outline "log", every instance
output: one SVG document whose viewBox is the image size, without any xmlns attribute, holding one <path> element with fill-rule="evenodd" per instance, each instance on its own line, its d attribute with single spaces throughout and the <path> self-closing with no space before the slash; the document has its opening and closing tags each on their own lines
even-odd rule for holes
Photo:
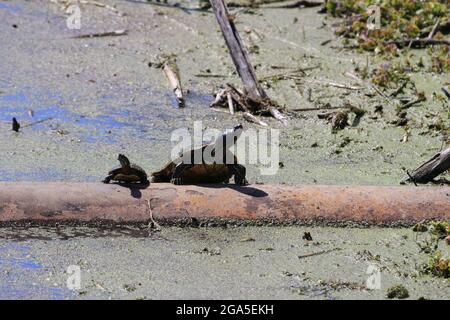
<svg viewBox="0 0 450 320">
<path fill-rule="evenodd" d="M 264 185 L 237 186 L 230 184 L 176 186 L 165 183 L 153 183 L 142 190 L 139 186 L 127 188 L 116 184 L 52 182 L 0 182 L 0 227 L 43 225 L 80 225 L 85 226 L 134 225 L 148 225 L 152 220 L 162 225 L 205 225 L 212 223 L 218 226 L 227 225 L 264 224 L 344 225 L 353 226 L 384 225 L 389 226 L 412 225 L 423 220 L 450 219 L 450 200 L 448 187 L 358 186 L 328 186 L 308 185 L 304 186 Z"/>
<path fill-rule="evenodd" d="M 450 147 L 445 150 L 436 154 L 429 160 L 423 164 L 411 173 L 408 178 L 407 178 L 402 181 L 408 181 L 416 183 L 427 183 L 431 181 L 440 174 L 450 169 Z"/>
</svg>

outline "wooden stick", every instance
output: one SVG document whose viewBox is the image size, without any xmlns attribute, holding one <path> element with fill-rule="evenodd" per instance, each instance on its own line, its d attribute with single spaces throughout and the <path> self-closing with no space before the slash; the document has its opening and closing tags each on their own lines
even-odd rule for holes
<svg viewBox="0 0 450 320">
<path fill-rule="evenodd" d="M 427 39 L 432 39 L 434 36 L 436 32 L 440 22 L 439 18 L 438 20 L 433 27 L 428 36 Z"/>
<path fill-rule="evenodd" d="M 178 105 L 180 108 L 185 106 L 185 101 L 182 89 L 181 84 L 180 78 L 178 73 L 178 69 L 174 61 L 170 59 L 169 59 L 164 62 L 163 66 L 163 70 L 176 97 Z"/>
<path fill-rule="evenodd" d="M 234 106 L 232 97 L 231 93 L 227 93 L 227 97 L 228 105 L 230 113 L 231 114 L 233 115 L 234 113 Z"/>
<path fill-rule="evenodd" d="M 402 181 L 411 181 L 415 183 L 427 183 L 434 179 L 438 175 L 450 169 L 450 147 L 445 150 L 436 154 L 429 160 L 423 164 L 415 170 L 410 174 L 408 173 L 409 177 Z"/>
<path fill-rule="evenodd" d="M 265 122 L 259 119 L 255 116 L 248 112 L 245 112 L 243 115 L 244 119 L 248 121 L 248 122 L 255 123 L 262 126 L 267 126 L 269 125 Z"/>
</svg>

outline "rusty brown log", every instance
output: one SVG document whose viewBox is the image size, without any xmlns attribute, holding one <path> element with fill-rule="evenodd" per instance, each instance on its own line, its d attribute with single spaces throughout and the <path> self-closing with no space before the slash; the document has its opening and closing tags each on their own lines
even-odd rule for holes
<svg viewBox="0 0 450 320">
<path fill-rule="evenodd" d="M 226 223 L 251 223 L 268 222 L 276 224 L 328 224 L 337 225 L 352 223 L 358 225 L 410 225 L 416 222 L 429 219 L 450 219 L 450 187 L 324 186 L 253 185 L 242 187 L 230 185 L 178 186 L 162 183 L 154 183 L 144 189 L 135 188 L 131 189 L 116 185 L 107 185 L 99 183 L 17 182 L 10 183 L 2 182 L 0 186 L 0 225 L 38 225 L 71 224 L 94 225 L 106 223 L 132 224 L 149 223 L 152 217 L 161 224 L 174 224 L 182 222 L 220 221 Z"/>
</svg>

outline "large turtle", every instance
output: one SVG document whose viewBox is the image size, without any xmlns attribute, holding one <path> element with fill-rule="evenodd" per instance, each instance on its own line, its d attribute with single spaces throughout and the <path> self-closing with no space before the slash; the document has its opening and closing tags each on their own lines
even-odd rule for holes
<svg viewBox="0 0 450 320">
<path fill-rule="evenodd" d="M 108 183 L 112 180 L 120 182 L 131 183 L 140 182 L 138 183 L 147 184 L 149 183 L 146 172 L 142 168 L 135 164 L 130 162 L 128 158 L 122 154 L 118 154 L 118 160 L 121 165 L 113 169 L 109 172 L 107 177 L 103 181 L 104 183 Z"/>
<path fill-rule="evenodd" d="M 228 150 L 231 145 L 235 144 L 243 130 L 242 125 L 238 125 L 230 131 L 226 132 L 213 143 L 204 145 L 197 149 L 190 150 L 182 154 L 176 159 L 168 163 L 162 170 L 152 173 L 152 182 L 170 182 L 176 185 L 186 184 L 209 183 L 228 183 L 230 178 L 234 175 L 234 180 L 237 185 L 247 185 L 246 174 L 246 168 L 238 163 L 236 156 Z M 213 161 L 206 159 L 208 154 L 215 158 L 217 154 L 220 161 Z"/>
</svg>

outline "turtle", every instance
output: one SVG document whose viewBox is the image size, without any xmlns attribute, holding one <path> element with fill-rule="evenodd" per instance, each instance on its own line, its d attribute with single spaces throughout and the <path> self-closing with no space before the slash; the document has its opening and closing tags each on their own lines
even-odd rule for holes
<svg viewBox="0 0 450 320">
<path fill-rule="evenodd" d="M 130 162 L 128 158 L 124 154 L 119 154 L 117 158 L 121 165 L 113 169 L 109 172 L 107 177 L 101 182 L 108 183 L 112 180 L 120 182 L 133 183 L 138 182 L 142 184 L 147 184 L 149 183 L 146 172 L 142 168 L 135 164 Z"/>
<path fill-rule="evenodd" d="M 206 144 L 196 149 L 192 149 L 179 155 L 179 157 L 168 163 L 159 171 L 151 173 L 152 182 L 170 182 L 176 185 L 204 183 L 228 183 L 230 178 L 234 176 L 234 180 L 237 185 L 247 185 L 246 174 L 246 168 L 242 165 L 238 163 L 236 156 L 227 149 L 231 146 L 235 144 L 243 130 L 243 126 L 239 124 L 230 131 L 228 131 L 223 134 L 211 144 Z M 216 159 L 213 161 L 207 160 L 208 153 Z"/>
</svg>

